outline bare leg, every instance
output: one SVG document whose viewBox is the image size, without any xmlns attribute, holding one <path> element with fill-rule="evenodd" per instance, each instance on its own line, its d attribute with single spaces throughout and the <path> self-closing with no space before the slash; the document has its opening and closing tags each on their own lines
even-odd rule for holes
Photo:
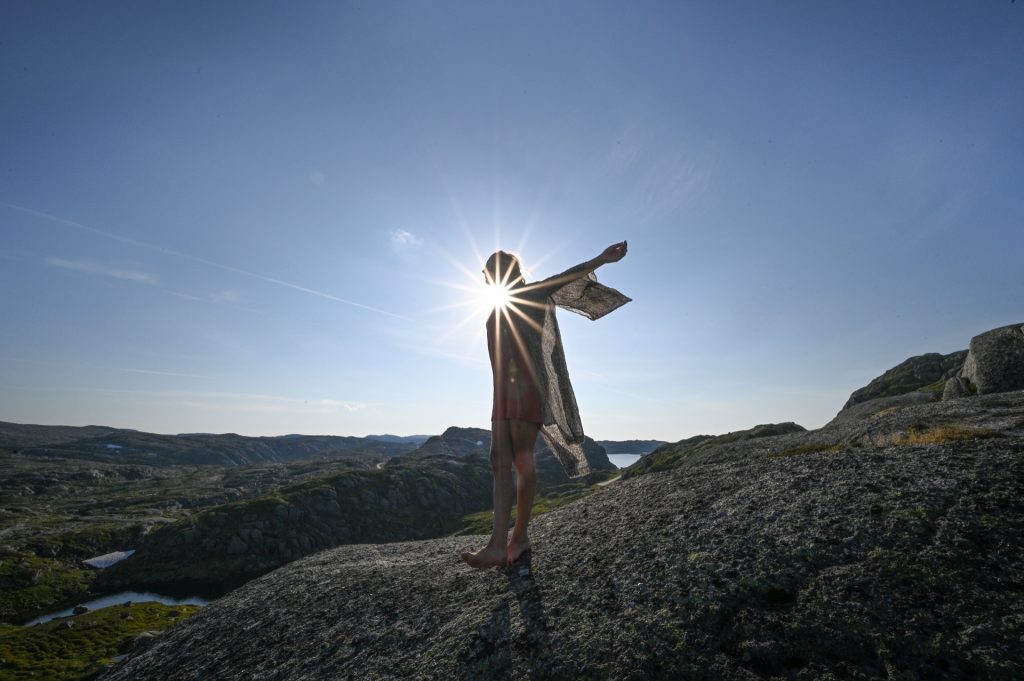
<svg viewBox="0 0 1024 681">
<path fill-rule="evenodd" d="M 506 543 L 512 503 L 512 465 L 513 453 L 510 432 L 509 421 L 493 421 L 492 426 L 491 458 L 493 478 L 494 523 L 490 540 L 486 546 L 475 552 L 464 551 L 461 555 L 462 560 L 474 568 L 504 567 L 507 560 L 507 552 Z"/>
<path fill-rule="evenodd" d="M 531 546 L 527 531 L 528 525 L 531 515 L 537 483 L 537 476 L 535 468 L 534 450 L 539 429 L 539 424 L 525 421 L 511 420 L 510 425 L 513 459 L 517 474 L 517 492 L 516 521 L 507 548 L 508 563 L 512 564 Z"/>
</svg>

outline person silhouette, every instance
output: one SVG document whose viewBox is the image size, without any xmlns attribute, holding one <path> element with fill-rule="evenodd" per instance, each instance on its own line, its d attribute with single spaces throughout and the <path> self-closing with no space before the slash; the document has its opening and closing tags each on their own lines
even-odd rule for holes
<svg viewBox="0 0 1024 681">
<path fill-rule="evenodd" d="M 493 476 L 494 523 L 489 543 L 477 551 L 463 550 L 460 558 L 474 568 L 501 568 L 529 558 L 532 552 L 528 531 L 537 481 L 534 458 L 537 435 L 541 434 L 570 477 L 582 476 L 591 471 L 583 450 L 584 435 L 574 394 L 570 384 L 554 309 L 557 305 L 596 320 L 631 300 L 597 281 L 594 271 L 602 265 L 619 261 L 628 253 L 626 241 L 607 247 L 599 256 L 543 281 L 528 284 L 522 274 L 520 262 L 516 255 L 499 250 L 489 257 L 484 268 L 485 282 L 501 292 L 486 324 L 489 355 L 493 380 L 491 460 Z M 507 538 L 512 502 L 512 466 L 516 471 L 516 518 L 511 537 Z"/>
</svg>

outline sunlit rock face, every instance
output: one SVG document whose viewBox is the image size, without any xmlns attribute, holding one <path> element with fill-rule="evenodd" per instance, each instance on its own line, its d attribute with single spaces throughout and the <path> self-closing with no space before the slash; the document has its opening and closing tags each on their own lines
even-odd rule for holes
<svg viewBox="0 0 1024 681">
<path fill-rule="evenodd" d="M 969 352 L 964 363 L 960 376 L 969 380 L 979 394 L 987 394 L 1024 389 L 1024 325 L 1016 324 L 990 330 L 971 339 Z"/>
</svg>

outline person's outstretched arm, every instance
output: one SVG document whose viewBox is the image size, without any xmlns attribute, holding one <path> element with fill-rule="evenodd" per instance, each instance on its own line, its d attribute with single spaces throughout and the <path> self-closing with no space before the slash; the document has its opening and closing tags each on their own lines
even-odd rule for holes
<svg viewBox="0 0 1024 681">
<path fill-rule="evenodd" d="M 623 241 L 612 245 L 607 248 L 598 256 L 572 268 L 560 274 L 527 286 L 526 289 L 549 288 L 558 288 L 590 274 L 602 265 L 619 261 L 626 255 L 628 249 L 627 242 Z"/>
</svg>

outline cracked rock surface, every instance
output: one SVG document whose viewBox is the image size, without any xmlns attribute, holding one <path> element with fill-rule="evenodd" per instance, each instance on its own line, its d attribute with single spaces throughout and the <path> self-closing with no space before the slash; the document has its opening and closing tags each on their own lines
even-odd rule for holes
<svg viewBox="0 0 1024 681">
<path fill-rule="evenodd" d="M 123 662 L 104 677 L 105 681 L 158 679 L 291 680 L 314 679 L 1024 679 L 1024 391 L 929 403 L 874 400 L 854 405 L 821 430 L 762 429 L 783 434 L 700 442 L 675 468 L 627 478 L 534 520 L 532 565 L 476 573 L 458 560 L 459 549 L 484 539 L 465 537 L 388 544 L 343 546 L 308 556 L 246 584 L 164 634 L 151 648 Z"/>
</svg>

